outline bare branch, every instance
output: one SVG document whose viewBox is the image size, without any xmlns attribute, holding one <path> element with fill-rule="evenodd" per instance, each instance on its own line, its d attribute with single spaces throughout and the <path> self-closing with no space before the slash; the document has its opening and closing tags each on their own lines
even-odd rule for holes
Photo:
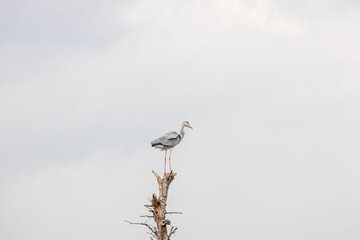
<svg viewBox="0 0 360 240">
<path fill-rule="evenodd" d="M 164 214 L 183 214 L 183 212 L 167 212 Z"/>
<path fill-rule="evenodd" d="M 143 225 L 149 228 L 150 229 L 152 233 L 156 235 L 156 233 L 155 229 L 152 228 L 154 227 L 152 227 L 146 223 L 135 223 L 125 220 L 124 221 L 130 224 L 137 225 Z"/>
<path fill-rule="evenodd" d="M 153 170 L 152 169 L 152 173 L 156 176 L 159 186 L 161 184 L 162 180 L 160 176 Z"/>
<path fill-rule="evenodd" d="M 168 238 L 169 240 L 171 236 L 174 235 L 178 228 L 177 227 L 173 227 L 173 225 L 170 230 L 170 232 Z"/>
</svg>

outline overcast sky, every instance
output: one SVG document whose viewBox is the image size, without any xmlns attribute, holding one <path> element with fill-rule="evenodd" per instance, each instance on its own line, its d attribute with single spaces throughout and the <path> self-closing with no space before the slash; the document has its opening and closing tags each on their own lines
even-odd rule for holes
<svg viewBox="0 0 360 240">
<path fill-rule="evenodd" d="M 314 1 L 254 0 L 131 1 L 37 0 L 1 0 L 0 8 L 0 240 L 116 240 L 148 238 L 145 227 L 128 225 L 124 220 L 140 221 L 146 210 L 143 206 L 157 189 L 156 180 L 151 171 L 163 172 L 163 153 L 150 147 L 150 141 L 169 131 L 178 131 L 183 121 L 188 120 L 195 130 L 187 129 L 184 141 L 173 150 L 172 167 L 178 174 L 169 191 L 168 210 L 185 212 L 170 218 L 179 229 L 175 239 L 318 240 L 360 240 L 360 155 L 359 151 L 360 119 L 360 3 L 355 0 L 318 0 Z"/>
</svg>

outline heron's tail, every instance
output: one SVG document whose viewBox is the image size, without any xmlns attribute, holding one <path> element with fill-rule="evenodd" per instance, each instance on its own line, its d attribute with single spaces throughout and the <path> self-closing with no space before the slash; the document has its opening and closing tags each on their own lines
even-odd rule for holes
<svg viewBox="0 0 360 240">
<path fill-rule="evenodd" d="M 159 144 L 159 140 L 157 139 L 152 141 L 151 142 L 151 146 L 153 147 Z"/>
</svg>

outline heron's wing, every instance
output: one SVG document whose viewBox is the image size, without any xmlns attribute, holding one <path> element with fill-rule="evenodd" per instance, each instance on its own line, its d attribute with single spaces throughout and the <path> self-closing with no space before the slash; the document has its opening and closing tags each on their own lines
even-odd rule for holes
<svg viewBox="0 0 360 240">
<path fill-rule="evenodd" d="M 170 132 L 165 134 L 159 138 L 154 140 L 151 142 L 152 146 L 161 145 L 165 146 L 172 147 L 176 146 L 181 140 L 181 138 L 179 134 L 175 132 Z"/>
<path fill-rule="evenodd" d="M 178 137 L 179 135 L 177 132 L 173 131 L 171 132 L 169 132 L 165 134 L 161 137 L 159 138 L 164 138 L 162 137 L 169 139 L 173 139 Z"/>
</svg>

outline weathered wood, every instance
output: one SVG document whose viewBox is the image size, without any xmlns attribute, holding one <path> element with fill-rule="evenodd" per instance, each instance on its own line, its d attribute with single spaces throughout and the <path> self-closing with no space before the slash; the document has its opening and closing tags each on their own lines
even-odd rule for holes
<svg viewBox="0 0 360 240">
<path fill-rule="evenodd" d="M 159 197 L 156 196 L 156 194 L 153 194 L 152 203 L 152 211 L 156 225 L 155 234 L 158 240 L 169 240 L 171 236 L 175 232 L 177 228 L 171 228 L 170 233 L 168 233 L 167 229 L 167 225 L 171 224 L 170 220 L 166 219 L 166 205 L 168 194 L 168 190 L 171 183 L 176 175 L 176 173 L 172 171 L 170 173 L 166 173 L 162 179 L 153 169 L 152 171 L 157 179 L 158 184 L 159 188 Z"/>
<path fill-rule="evenodd" d="M 153 236 L 149 239 L 153 239 L 154 236 L 157 240 L 169 240 L 173 236 L 177 229 L 177 227 L 172 226 L 168 232 L 167 226 L 171 224 L 170 220 L 166 219 L 166 214 L 181 214 L 181 212 L 167 212 L 166 209 L 167 203 L 166 205 L 167 200 L 169 187 L 171 183 L 174 179 L 176 175 L 176 173 L 172 171 L 163 175 L 165 176 L 162 179 L 153 169 L 152 172 L 155 176 L 158 183 L 159 191 L 158 198 L 155 192 L 152 196 L 152 199 L 150 199 L 151 205 L 144 205 L 149 211 L 153 215 L 144 215 L 140 217 L 145 217 L 151 219 L 155 221 L 156 226 L 152 226 L 146 222 L 142 223 L 134 223 L 127 221 L 125 221 L 131 224 L 143 225 L 150 229 L 149 235 L 150 234 Z"/>
</svg>

